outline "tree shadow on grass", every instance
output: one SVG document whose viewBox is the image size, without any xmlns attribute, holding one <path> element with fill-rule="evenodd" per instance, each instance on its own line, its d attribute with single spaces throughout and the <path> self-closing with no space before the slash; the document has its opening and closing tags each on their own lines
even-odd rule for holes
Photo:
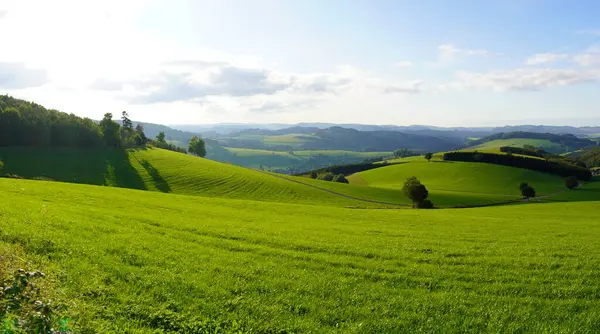
<svg viewBox="0 0 600 334">
<path fill-rule="evenodd" d="M 141 160 L 140 163 L 152 178 L 157 189 L 162 192 L 167 193 L 171 192 L 171 189 L 166 180 L 161 176 L 159 171 L 151 164 L 146 160 Z"/>
<path fill-rule="evenodd" d="M 127 151 L 120 149 L 82 149 L 12 147 L 0 149 L 0 160 L 4 160 L 4 173 L 18 176 L 28 179 L 36 178 L 64 182 L 112 186 L 145 190 L 146 186 L 137 171 L 130 162 Z"/>
</svg>

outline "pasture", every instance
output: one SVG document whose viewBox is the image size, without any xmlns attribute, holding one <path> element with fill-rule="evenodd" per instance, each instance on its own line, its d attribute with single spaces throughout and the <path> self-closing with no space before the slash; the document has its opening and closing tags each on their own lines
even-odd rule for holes
<svg viewBox="0 0 600 334">
<path fill-rule="evenodd" d="M 456 210 L 362 210 L 201 197 L 53 182 L 0 179 L 0 248 L 7 259 L 12 251 L 19 267 L 45 270 L 55 302 L 66 304 L 71 328 L 84 332 L 288 332 L 351 333 L 436 331 L 441 332 L 593 332 L 599 329 L 600 283 L 597 278 L 600 265 L 600 227 L 596 215 L 600 207 L 597 202 L 540 204 Z"/>
</svg>

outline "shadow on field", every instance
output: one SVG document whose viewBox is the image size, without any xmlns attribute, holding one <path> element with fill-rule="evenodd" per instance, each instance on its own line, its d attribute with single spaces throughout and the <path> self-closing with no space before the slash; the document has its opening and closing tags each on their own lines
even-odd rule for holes
<svg viewBox="0 0 600 334">
<path fill-rule="evenodd" d="M 141 160 L 140 163 L 148 173 L 151 177 L 154 182 L 157 189 L 162 192 L 166 193 L 171 192 L 171 188 L 170 187 L 166 181 L 160 174 L 160 172 L 151 164 L 146 160 Z"/>
<path fill-rule="evenodd" d="M 146 188 L 140 176 L 129 160 L 128 151 L 116 149 L 74 149 L 52 148 L 0 148 L 0 158 L 4 163 L 4 173 L 29 179 L 43 179 L 64 182 L 98 185 L 106 185 L 145 190 Z"/>
</svg>

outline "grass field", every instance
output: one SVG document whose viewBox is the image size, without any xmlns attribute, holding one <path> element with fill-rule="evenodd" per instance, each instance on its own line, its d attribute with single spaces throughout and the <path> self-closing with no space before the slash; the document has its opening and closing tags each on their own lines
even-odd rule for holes
<svg viewBox="0 0 600 334">
<path fill-rule="evenodd" d="M 79 150 L 49 150 L 1 149 L 0 160 L 4 161 L 4 172 L 30 178 L 39 177 L 48 178 L 58 181 L 112 186 L 190 195 L 261 200 L 267 201 L 344 206 L 364 206 L 369 204 L 348 199 L 288 181 L 277 177 L 240 167 L 160 149 L 150 149 L 125 152 L 114 150 L 91 151 Z"/>
<path fill-rule="evenodd" d="M 482 163 L 448 162 L 433 160 L 429 163 L 422 157 L 413 157 L 409 158 L 396 160 L 396 164 L 354 174 L 348 178 L 352 184 L 393 189 L 401 189 L 406 178 L 416 176 L 429 190 L 431 199 L 437 206 L 476 205 L 499 202 L 520 198 L 520 192 L 518 187 L 521 182 L 527 182 L 535 188 L 538 195 L 548 194 L 564 189 L 564 182 L 562 178 L 551 175 L 523 169 Z"/>
<path fill-rule="evenodd" d="M 15 252 L 20 267 L 45 270 L 56 302 L 65 301 L 72 328 L 82 332 L 276 332 L 361 333 L 384 332 L 592 332 L 599 330 L 600 290 L 600 225 L 597 219 L 599 202 L 539 204 L 459 210 L 363 210 L 199 197 L 50 182 L 0 179 L 0 250 L 5 254 Z"/>
<path fill-rule="evenodd" d="M 563 145 L 551 142 L 550 140 L 535 139 L 523 138 L 514 138 L 510 139 L 499 139 L 490 141 L 479 145 L 473 146 L 468 148 L 468 150 L 473 150 L 475 149 L 484 151 L 486 150 L 490 151 L 498 150 L 499 152 L 500 147 L 506 146 L 523 147 L 526 145 L 530 145 L 536 147 L 536 148 L 541 147 L 548 151 L 555 152 L 559 152 L 564 153 L 566 149 Z"/>
</svg>

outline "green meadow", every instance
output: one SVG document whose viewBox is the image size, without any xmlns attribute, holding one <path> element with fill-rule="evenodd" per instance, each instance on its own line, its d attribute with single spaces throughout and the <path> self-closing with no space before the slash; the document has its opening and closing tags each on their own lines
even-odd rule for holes
<svg viewBox="0 0 600 334">
<path fill-rule="evenodd" d="M 320 332 L 368 333 L 377 332 L 593 332 L 599 329 L 600 283 L 597 278 L 600 261 L 600 228 L 596 215 L 600 207 L 598 202 L 541 204 L 456 210 L 364 210 L 191 196 L 105 187 L 38 181 L 0 179 L 0 246 L 6 258 L 18 257 L 16 265 L 44 270 L 56 302 L 65 304 L 73 331 L 146 333 L 183 332 Z"/>
<path fill-rule="evenodd" d="M 600 327 L 600 282 L 597 278 L 600 265 L 600 226 L 596 215 L 600 207 L 600 180 L 595 179 L 574 190 L 566 190 L 562 178 L 532 171 L 481 163 L 443 162 L 437 156 L 428 163 L 422 156 L 396 160 L 391 165 L 350 175 L 351 185 L 258 171 L 160 149 L 108 150 L 40 149 L 0 149 L 3 172 L 13 178 L 0 178 L 0 280 L 19 269 L 44 271 L 41 300 L 52 300 L 70 333 L 343 333 L 454 332 L 596 332 Z M 438 210 L 412 210 L 400 187 L 407 176 L 416 176 L 426 185 Z M 530 182 L 543 197 L 512 205 L 465 209 L 442 208 L 500 203 L 519 199 L 518 183 Z"/>
<path fill-rule="evenodd" d="M 429 191 L 431 200 L 439 207 L 480 205 L 510 201 L 520 199 L 519 183 L 524 182 L 531 184 L 536 190 L 538 195 L 550 194 L 564 189 L 564 182 L 562 178 L 547 174 L 518 168 L 482 163 L 453 162 L 434 159 L 427 161 L 422 157 L 412 157 L 404 159 L 398 159 L 392 165 L 362 172 L 352 175 L 348 178 L 351 184 L 362 185 L 366 188 L 381 188 L 397 190 L 401 189 L 404 181 L 407 177 L 415 176 L 424 183 Z"/>
</svg>

